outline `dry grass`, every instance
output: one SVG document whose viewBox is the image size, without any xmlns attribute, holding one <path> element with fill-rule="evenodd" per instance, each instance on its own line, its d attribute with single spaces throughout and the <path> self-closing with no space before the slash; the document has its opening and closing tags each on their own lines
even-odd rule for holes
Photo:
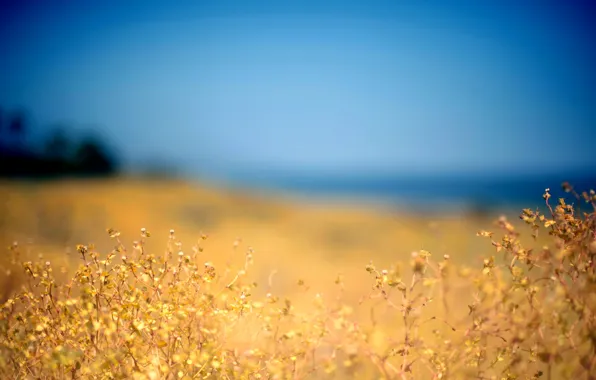
<svg viewBox="0 0 596 380">
<path fill-rule="evenodd" d="M 195 187 L 183 182 L 169 182 L 126 180 L 108 181 L 59 182 L 40 186 L 9 183 L 0 186 L 3 199 L 7 199 L 0 221 L 4 226 L 4 247 L 16 238 L 22 245 L 32 239 L 36 249 L 61 254 L 67 249 L 72 251 L 75 244 L 92 243 L 103 252 L 112 248 L 110 240 L 96 232 L 112 226 L 119 228 L 127 244 L 135 240 L 141 227 L 157 232 L 148 244 L 150 249 L 162 250 L 167 242 L 167 231 L 175 229 L 179 239 L 187 244 L 194 244 L 203 233 L 211 238 L 202 243 L 207 253 L 217 253 L 208 259 L 219 265 L 235 259 L 249 246 L 257 250 L 260 260 L 255 270 L 263 282 L 272 270 L 278 270 L 277 285 L 286 290 L 283 278 L 301 276 L 311 284 L 325 288 L 329 281 L 319 274 L 330 271 L 358 274 L 363 263 L 372 260 L 386 266 L 405 259 L 411 252 L 422 248 L 439 254 L 449 254 L 458 262 L 481 263 L 478 253 L 486 249 L 474 236 L 477 229 L 490 227 L 492 219 L 474 220 L 458 215 L 422 216 L 389 211 L 370 210 L 363 208 L 289 203 L 281 199 L 203 187 Z M 70 256 L 77 260 L 76 254 L 70 252 Z"/>
<path fill-rule="evenodd" d="M 563 202 L 546 217 L 526 213 L 524 221 L 502 218 L 497 223 L 502 236 L 481 232 L 495 227 L 491 219 L 462 216 L 420 216 L 352 208 L 293 205 L 279 199 L 227 192 L 220 189 L 196 188 L 185 183 L 122 180 L 78 183 L 63 182 L 37 187 L 24 184 L 1 184 L 3 239 L 19 239 L 3 262 L 2 285 L 5 300 L 0 328 L 1 368 L 7 378 L 305 378 L 330 377 L 393 378 L 532 378 L 541 374 L 550 378 L 587 377 L 596 367 L 594 362 L 595 300 L 588 291 L 595 288 L 593 214 L 576 215 Z M 119 229 L 103 235 L 98 235 L 107 225 Z M 533 230 L 541 230 L 535 242 L 531 235 Z M 155 234 L 139 233 L 140 226 Z"/>
</svg>

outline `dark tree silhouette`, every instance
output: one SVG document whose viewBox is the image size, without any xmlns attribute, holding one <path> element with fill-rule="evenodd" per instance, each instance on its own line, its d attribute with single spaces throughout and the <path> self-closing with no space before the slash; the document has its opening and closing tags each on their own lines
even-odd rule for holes
<svg viewBox="0 0 596 380">
<path fill-rule="evenodd" d="M 5 132 L 4 110 L 0 106 L 0 156 L 4 154 L 5 148 L 4 144 Z"/>
<path fill-rule="evenodd" d="M 65 160 L 70 160 L 72 156 L 72 144 L 65 131 L 63 127 L 55 127 L 46 140 L 44 146 L 44 155 L 50 159 Z"/>
<path fill-rule="evenodd" d="M 76 144 L 63 127 L 56 127 L 44 142 L 41 154 L 35 152 L 31 147 L 26 144 L 26 134 L 30 131 L 24 112 L 12 113 L 9 118 L 2 115 L 6 114 L 0 109 L 0 177 L 19 177 L 48 178 L 70 176 L 104 176 L 117 174 L 117 159 L 109 152 L 101 139 L 94 137 L 88 137 Z"/>
<path fill-rule="evenodd" d="M 86 137 L 80 144 L 75 153 L 74 159 L 76 167 L 79 169 L 79 173 L 85 175 L 109 175 L 116 172 L 116 166 L 114 160 L 110 158 L 110 156 L 101 142 L 97 138 L 91 137 Z"/>
<path fill-rule="evenodd" d="M 23 136 L 25 131 L 25 119 L 23 113 L 19 112 L 14 114 L 9 122 L 9 133 L 14 136 L 19 137 Z"/>
<path fill-rule="evenodd" d="M 27 150 L 25 146 L 25 141 L 24 141 L 26 130 L 25 124 L 26 124 L 25 116 L 23 112 L 19 111 L 12 114 L 11 118 L 9 120 L 8 125 L 9 143 L 16 152 L 21 155 L 27 154 Z"/>
<path fill-rule="evenodd" d="M 15 112 L 4 118 L 3 116 L 2 128 L 0 131 L 0 139 L 2 146 L 3 155 L 21 155 L 19 156 L 27 155 L 28 153 L 24 138 L 25 134 L 25 116 L 23 112 Z"/>
</svg>

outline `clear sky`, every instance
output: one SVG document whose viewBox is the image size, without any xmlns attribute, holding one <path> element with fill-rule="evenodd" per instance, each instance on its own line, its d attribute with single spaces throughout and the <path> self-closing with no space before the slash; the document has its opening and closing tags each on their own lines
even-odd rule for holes
<svg viewBox="0 0 596 380">
<path fill-rule="evenodd" d="M 519 171 L 589 164 L 596 141 L 596 23 L 594 7 L 577 1 L 451 1 L 447 0 L 385 1 L 101 1 L 42 1 L 0 8 L 0 107 L 25 107 L 38 127 L 65 120 L 80 128 L 97 125 L 121 151 L 128 163 L 154 156 L 166 157 L 188 170 L 224 171 L 263 168 L 328 172 L 424 172 L 482 170 Z"/>
</svg>

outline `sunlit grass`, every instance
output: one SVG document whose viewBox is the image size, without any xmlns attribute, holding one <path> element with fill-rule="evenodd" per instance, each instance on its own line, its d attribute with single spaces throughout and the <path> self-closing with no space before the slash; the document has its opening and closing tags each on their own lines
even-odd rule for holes
<svg viewBox="0 0 596 380">
<path fill-rule="evenodd" d="M 22 237 L 3 260 L 3 303 L 0 342 L 0 367 L 9 378 L 292 378 L 345 377 L 376 378 L 532 378 L 541 374 L 554 378 L 585 375 L 596 368 L 590 360 L 596 347 L 593 331 L 596 326 L 594 214 L 577 215 L 564 202 L 553 208 L 552 215 L 535 215 L 528 210 L 519 218 L 482 219 L 459 215 L 420 216 L 354 208 L 310 207 L 174 182 L 116 181 L 57 183 L 41 187 L 12 184 L 1 184 L 0 189 L 9 201 L 3 205 L 3 238 Z M 119 228 L 98 235 L 107 225 Z M 535 242 L 531 232 L 540 231 Z"/>
</svg>

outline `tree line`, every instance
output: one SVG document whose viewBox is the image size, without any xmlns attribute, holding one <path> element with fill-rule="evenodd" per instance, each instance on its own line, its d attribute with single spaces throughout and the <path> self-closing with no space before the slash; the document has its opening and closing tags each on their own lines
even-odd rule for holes
<svg viewBox="0 0 596 380">
<path fill-rule="evenodd" d="M 99 137 L 89 134 L 77 139 L 67 133 L 64 128 L 53 128 L 45 138 L 32 143 L 29 135 L 33 130 L 28 123 L 24 113 L 19 111 L 7 112 L 0 107 L 0 177 L 9 178 L 47 178 L 81 176 L 109 176 L 117 174 L 119 170 L 119 163 L 113 152 L 108 149 L 105 141 Z"/>
</svg>

